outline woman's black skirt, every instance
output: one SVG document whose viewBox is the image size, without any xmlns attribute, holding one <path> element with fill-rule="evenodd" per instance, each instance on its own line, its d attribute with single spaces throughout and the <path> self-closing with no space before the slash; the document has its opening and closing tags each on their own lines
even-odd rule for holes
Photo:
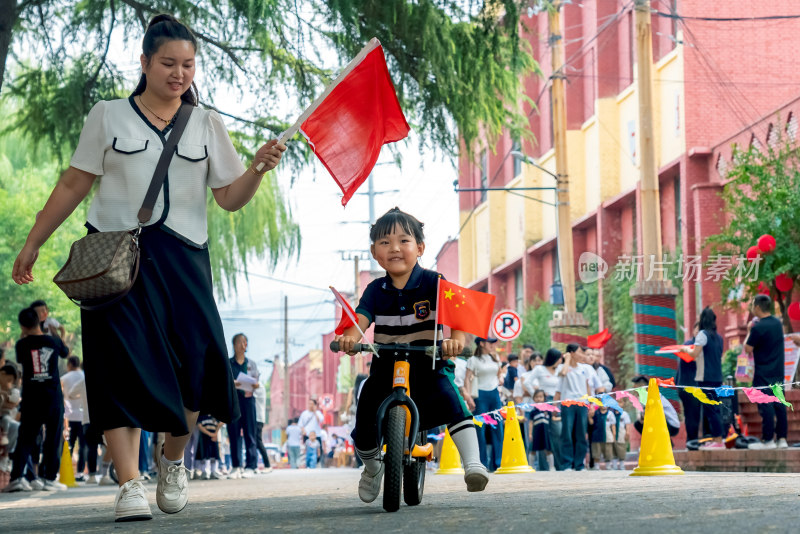
<svg viewBox="0 0 800 534">
<path fill-rule="evenodd" d="M 221 320 L 214 300 L 208 250 L 195 248 L 163 230 L 148 227 L 140 237 L 141 256 L 139 273 L 131 292 L 118 303 L 97 311 L 81 311 L 83 351 L 90 421 L 104 430 L 126 427 L 183 435 L 189 432 L 183 409 L 209 414 L 226 423 L 238 417 L 239 411 Z"/>
</svg>

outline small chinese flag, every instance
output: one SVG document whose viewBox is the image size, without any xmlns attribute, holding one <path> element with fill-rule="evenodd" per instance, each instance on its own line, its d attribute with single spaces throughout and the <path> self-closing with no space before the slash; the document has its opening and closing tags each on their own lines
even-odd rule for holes
<svg viewBox="0 0 800 534">
<path fill-rule="evenodd" d="M 469 333 L 482 338 L 488 337 L 496 296 L 464 288 L 440 278 L 439 283 L 439 296 L 437 304 L 437 322 L 455 329 Z"/>
<path fill-rule="evenodd" d="M 357 317 L 355 312 L 347 301 L 333 286 L 329 286 L 339 304 L 342 308 L 342 313 L 340 321 L 335 330 L 335 335 L 343 335 L 344 331 L 357 323 Z"/>
<path fill-rule="evenodd" d="M 343 192 L 342 205 L 346 204 L 361 184 L 366 180 L 376 163 L 383 145 L 401 140 L 409 134 L 409 127 L 399 104 L 388 70 L 382 48 L 378 41 L 374 40 L 375 46 L 337 85 L 301 125 L 301 132 L 308 140 L 317 156 L 328 170 Z"/>
</svg>

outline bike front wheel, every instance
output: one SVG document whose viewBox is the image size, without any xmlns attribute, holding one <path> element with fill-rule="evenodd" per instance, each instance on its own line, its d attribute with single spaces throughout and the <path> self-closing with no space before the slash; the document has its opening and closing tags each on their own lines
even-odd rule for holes
<svg viewBox="0 0 800 534">
<path fill-rule="evenodd" d="M 385 470 L 384 481 L 383 508 L 388 512 L 394 512 L 398 510 L 400 505 L 401 493 L 403 478 L 403 460 L 406 440 L 405 436 L 406 410 L 401 406 L 396 406 L 390 409 L 386 426 L 385 440 L 386 450 L 384 457 Z"/>
</svg>

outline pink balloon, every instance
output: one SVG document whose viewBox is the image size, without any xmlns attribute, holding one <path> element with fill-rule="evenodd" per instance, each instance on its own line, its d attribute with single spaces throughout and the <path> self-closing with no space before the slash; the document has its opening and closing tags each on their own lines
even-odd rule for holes
<svg viewBox="0 0 800 534">
<path fill-rule="evenodd" d="M 788 306 L 788 314 L 790 318 L 795 321 L 800 321 L 800 302 L 794 302 Z"/>
<path fill-rule="evenodd" d="M 768 234 L 765 234 L 758 238 L 757 245 L 759 250 L 765 253 L 769 253 L 775 250 L 776 246 L 776 241 L 774 237 Z"/>
<path fill-rule="evenodd" d="M 792 277 L 786 273 L 782 273 L 775 277 L 775 284 L 778 290 L 782 292 L 787 292 L 791 290 L 794 284 Z"/>
</svg>

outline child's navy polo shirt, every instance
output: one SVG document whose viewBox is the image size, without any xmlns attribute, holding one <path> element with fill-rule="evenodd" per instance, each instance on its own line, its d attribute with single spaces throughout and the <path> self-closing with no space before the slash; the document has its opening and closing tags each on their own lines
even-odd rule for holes
<svg viewBox="0 0 800 534">
<path fill-rule="evenodd" d="M 395 288 L 389 275 L 374 280 L 366 288 L 355 311 L 375 323 L 374 342 L 378 344 L 403 343 L 419 346 L 429 346 L 433 344 L 435 323 L 437 289 L 438 281 L 442 276 L 434 271 L 424 269 L 416 264 L 404 288 L 400 289 Z M 443 328 L 438 324 L 439 334 L 436 339 L 441 340 Z"/>
</svg>

